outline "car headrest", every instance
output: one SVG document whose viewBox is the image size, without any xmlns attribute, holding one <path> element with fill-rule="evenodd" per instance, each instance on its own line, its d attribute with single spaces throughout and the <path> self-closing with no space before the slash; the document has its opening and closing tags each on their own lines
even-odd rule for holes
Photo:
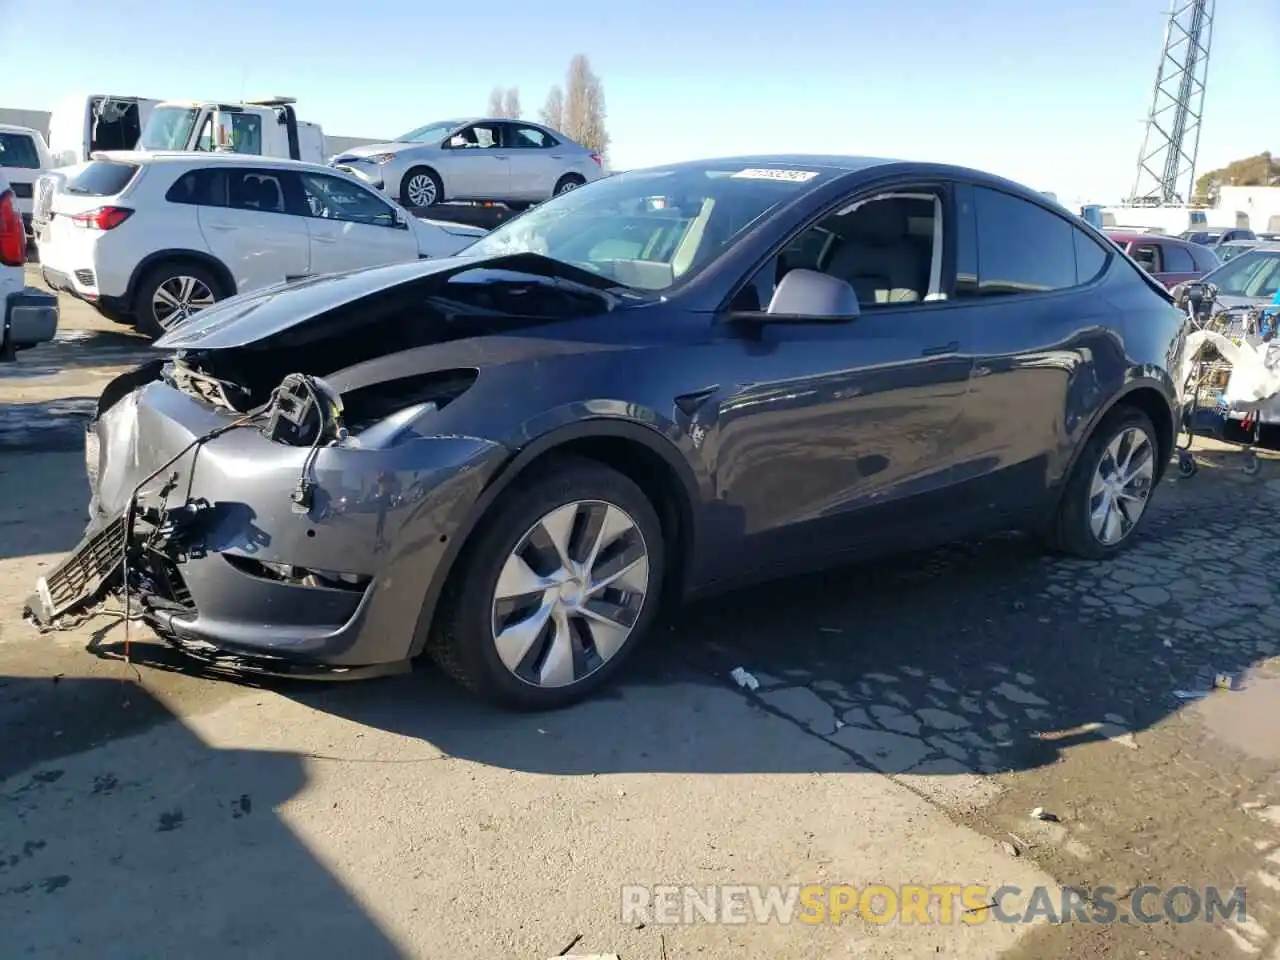
<svg viewBox="0 0 1280 960">
<path fill-rule="evenodd" d="M 259 181 L 258 194 L 259 208 L 263 210 L 278 210 L 281 205 L 281 195 L 279 187 L 275 180 L 265 178 Z"/>
<path fill-rule="evenodd" d="M 901 239 L 907 232 L 906 218 L 898 204 L 891 200 L 877 200 L 860 207 L 848 216 L 844 234 L 852 239 L 875 246 L 891 244 Z"/>
</svg>

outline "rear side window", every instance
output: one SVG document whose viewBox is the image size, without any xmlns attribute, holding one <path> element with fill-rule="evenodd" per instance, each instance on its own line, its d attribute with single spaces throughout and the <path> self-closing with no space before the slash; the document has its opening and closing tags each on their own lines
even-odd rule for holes
<svg viewBox="0 0 1280 960">
<path fill-rule="evenodd" d="M 1166 272 L 1175 273 L 1186 273 L 1195 272 L 1196 268 L 1193 258 L 1186 248 L 1173 244 L 1162 244 L 1163 248 Z"/>
<path fill-rule="evenodd" d="M 24 169 L 40 169 L 40 164 L 39 154 L 34 141 L 29 135 L 21 134 L 0 132 L 0 167 Z"/>
<path fill-rule="evenodd" d="M 118 161 L 92 161 L 81 172 L 68 179 L 63 190 L 70 194 L 104 197 L 119 194 L 132 180 L 139 169 L 139 165 Z"/>
<path fill-rule="evenodd" d="M 978 281 L 976 291 L 960 290 L 958 294 L 968 296 L 992 296 L 1046 292 L 1073 287 L 1077 284 L 1075 228 L 1065 219 L 1025 200 L 994 190 L 974 188 L 972 192 L 978 239 Z"/>
<path fill-rule="evenodd" d="M 271 213 L 297 213 L 299 188 L 293 172 L 268 168 L 229 168 L 221 167 L 192 170 L 178 178 L 166 194 L 166 200 L 176 203 Z"/>
<path fill-rule="evenodd" d="M 1104 270 L 1108 261 L 1109 251 L 1082 230 L 1072 227 L 1076 261 L 1076 279 L 1078 284 L 1086 284 L 1096 279 Z"/>
</svg>

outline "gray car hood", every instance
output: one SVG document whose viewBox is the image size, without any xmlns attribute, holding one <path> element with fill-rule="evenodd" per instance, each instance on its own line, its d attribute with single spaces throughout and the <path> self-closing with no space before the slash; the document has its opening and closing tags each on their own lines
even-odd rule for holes
<svg viewBox="0 0 1280 960">
<path fill-rule="evenodd" d="M 158 349 L 219 349 L 242 346 L 283 331 L 314 316 L 396 285 L 464 267 L 474 266 L 476 261 L 454 257 L 440 259 L 413 261 L 374 268 L 324 275 L 276 285 L 230 298 L 200 312 L 154 342 Z"/>
<path fill-rule="evenodd" d="M 395 287 L 434 276 L 444 283 L 453 275 L 481 269 L 503 273 L 548 278 L 577 287 L 603 292 L 616 289 L 615 284 L 593 273 L 534 254 L 523 253 L 481 257 L 460 256 L 403 263 L 324 275 L 277 285 L 224 300 L 200 312 L 156 340 L 153 347 L 165 350 L 214 350 L 234 348 L 260 341 L 306 322 L 329 311 Z"/>
</svg>

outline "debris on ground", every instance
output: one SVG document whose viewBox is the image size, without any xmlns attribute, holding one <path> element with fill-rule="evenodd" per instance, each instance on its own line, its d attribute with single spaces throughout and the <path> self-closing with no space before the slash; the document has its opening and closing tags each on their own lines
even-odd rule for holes
<svg viewBox="0 0 1280 960">
<path fill-rule="evenodd" d="M 735 682 L 740 687 L 754 691 L 759 689 L 759 682 L 756 677 L 747 671 L 742 667 L 737 667 L 732 670 L 730 675 Z"/>
<path fill-rule="evenodd" d="M 1214 687 L 1220 689 L 1229 690 L 1227 691 L 1235 690 L 1237 685 L 1235 675 L 1228 673 L 1217 673 L 1214 679 Z"/>
<path fill-rule="evenodd" d="M 1173 690 L 1173 696 L 1180 700 L 1199 700 L 1204 698 L 1208 695 L 1208 691 L 1197 691 L 1182 689 Z"/>
<path fill-rule="evenodd" d="M 1037 820 L 1048 822 L 1058 822 L 1059 818 L 1054 814 L 1041 807 L 1036 807 L 1031 812 L 1031 817 Z"/>
<path fill-rule="evenodd" d="M 1016 858 L 1020 856 L 1020 850 L 1015 844 L 1009 841 L 1002 841 L 1001 846 L 1006 854 L 1011 857 Z"/>
</svg>

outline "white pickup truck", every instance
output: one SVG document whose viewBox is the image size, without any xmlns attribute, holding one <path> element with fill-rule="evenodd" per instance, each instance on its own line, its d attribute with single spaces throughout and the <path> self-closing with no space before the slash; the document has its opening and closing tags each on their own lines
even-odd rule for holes
<svg viewBox="0 0 1280 960">
<path fill-rule="evenodd" d="M 53 339 L 57 329 L 59 310 L 57 298 L 41 290 L 27 286 L 25 282 L 26 236 L 14 193 L 4 173 L 0 169 L 0 362 L 13 362 L 18 351 Z"/>
<path fill-rule="evenodd" d="M 293 98 L 278 97 L 235 103 L 208 101 L 155 101 L 144 98 L 95 96 L 87 99 L 82 112 L 68 111 L 64 117 L 56 115 L 50 129 L 55 163 L 70 163 L 41 176 L 36 185 L 32 216 L 32 231 L 38 244 L 42 229 L 48 222 L 54 196 L 68 176 L 74 175 L 95 152 L 109 150 L 233 152 L 259 156 L 297 159 L 315 163 L 325 162 L 325 138 L 320 125 L 297 120 Z"/>
</svg>

